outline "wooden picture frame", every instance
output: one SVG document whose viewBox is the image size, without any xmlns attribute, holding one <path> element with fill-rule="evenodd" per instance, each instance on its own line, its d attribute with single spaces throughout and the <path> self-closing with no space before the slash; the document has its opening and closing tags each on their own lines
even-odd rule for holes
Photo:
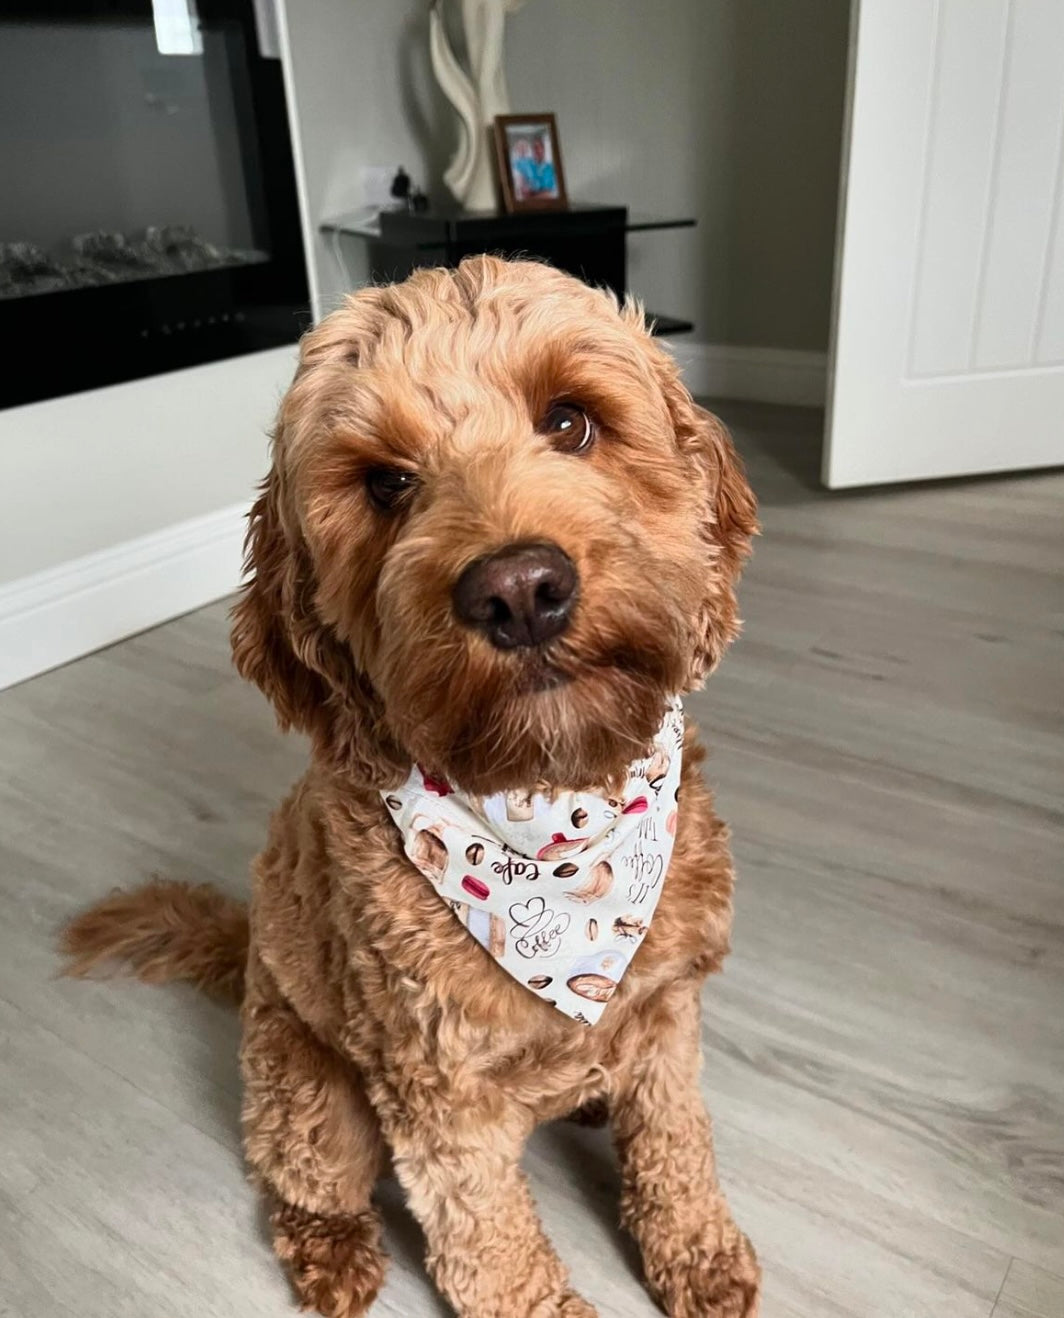
<svg viewBox="0 0 1064 1318">
<path fill-rule="evenodd" d="M 499 183 L 506 213 L 568 209 L 568 203 L 557 124 L 553 112 L 497 115 L 493 123 Z"/>
</svg>

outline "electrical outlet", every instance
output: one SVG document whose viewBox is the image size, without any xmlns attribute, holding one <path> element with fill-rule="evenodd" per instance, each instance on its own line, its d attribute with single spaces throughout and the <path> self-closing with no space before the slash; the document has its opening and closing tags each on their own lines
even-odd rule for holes
<svg viewBox="0 0 1064 1318">
<path fill-rule="evenodd" d="M 378 208 L 393 204 L 395 199 L 391 195 L 390 188 L 398 168 L 396 165 L 363 165 L 360 172 L 363 201 L 366 206 Z"/>
</svg>

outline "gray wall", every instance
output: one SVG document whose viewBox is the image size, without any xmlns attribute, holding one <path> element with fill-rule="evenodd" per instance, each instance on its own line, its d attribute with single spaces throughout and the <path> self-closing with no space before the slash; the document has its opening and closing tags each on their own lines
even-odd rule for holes
<svg viewBox="0 0 1064 1318">
<path fill-rule="evenodd" d="M 557 112 L 570 194 L 583 199 L 626 202 L 635 210 L 697 215 L 698 229 L 632 238 L 629 283 L 652 309 L 693 318 L 698 342 L 812 349 L 827 347 L 850 0 L 530 0 L 509 22 L 507 67 L 515 109 Z M 360 205 L 359 164 L 399 162 L 436 190 L 455 138 L 454 116 L 432 81 L 427 59 L 427 4 L 422 0 L 317 0 L 313 6 L 288 6 L 295 81 L 299 90 L 309 207 L 313 221 Z M 319 240 L 316 256 L 324 305 L 334 304 L 343 282 L 330 248 Z M 360 274 L 354 244 L 346 248 L 351 274 Z"/>
<path fill-rule="evenodd" d="M 697 341 L 824 350 L 828 340 L 835 218 L 850 0 L 532 0 L 510 20 L 508 68 L 516 106 L 557 111 L 570 192 L 594 199 L 626 201 L 637 210 L 695 214 L 700 226 L 690 234 L 660 234 L 631 240 L 630 285 L 654 309 L 695 319 Z"/>
<path fill-rule="evenodd" d="M 305 201 L 311 223 L 310 252 L 318 312 L 332 309 L 351 285 L 366 278 L 361 243 L 343 242 L 344 268 L 336 260 L 335 244 L 317 232 L 319 220 L 363 209 L 361 165 L 403 165 L 423 187 L 435 181 L 438 196 L 454 133 L 451 110 L 431 75 L 428 50 L 428 0 L 287 0 L 286 13 Z"/>
</svg>

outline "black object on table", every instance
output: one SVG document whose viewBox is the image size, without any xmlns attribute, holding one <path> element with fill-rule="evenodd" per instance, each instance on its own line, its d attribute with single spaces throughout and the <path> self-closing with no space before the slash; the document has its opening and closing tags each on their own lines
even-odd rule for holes
<svg viewBox="0 0 1064 1318">
<path fill-rule="evenodd" d="M 439 209 L 416 213 L 406 210 L 384 211 L 367 218 L 366 214 L 327 221 L 320 226 L 324 233 L 358 238 L 368 244 L 371 279 L 382 282 L 401 280 L 417 267 L 439 265 L 456 266 L 464 256 L 483 253 L 541 258 L 593 285 L 608 287 L 622 298 L 627 290 L 627 237 L 629 233 L 689 227 L 696 223 L 695 219 L 632 215 L 625 206 L 574 203 L 565 211 L 536 211 L 512 214 Z M 647 311 L 647 318 L 656 334 L 670 335 L 692 331 L 692 322 Z"/>
</svg>

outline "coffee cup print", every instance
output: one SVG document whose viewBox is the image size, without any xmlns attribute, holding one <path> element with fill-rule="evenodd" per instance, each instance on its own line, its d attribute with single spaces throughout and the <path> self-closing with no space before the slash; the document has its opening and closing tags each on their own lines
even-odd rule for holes
<svg viewBox="0 0 1064 1318">
<path fill-rule="evenodd" d="M 501 919 L 483 910 L 470 908 L 467 926 L 471 934 L 496 959 L 501 958 L 505 951 L 506 942 L 505 925 Z"/>
<path fill-rule="evenodd" d="M 624 953 L 614 947 L 580 959 L 573 965 L 567 984 L 570 990 L 578 996 L 596 1003 L 607 1003 L 616 990 L 627 964 L 627 959 Z"/>
<path fill-rule="evenodd" d="M 474 908 L 464 903 L 457 902 L 452 905 L 456 915 L 472 936 L 497 960 L 502 958 L 506 949 L 506 936 L 505 925 L 502 919 L 480 908 Z"/>
<path fill-rule="evenodd" d="M 551 862 L 560 861 L 584 851 L 588 843 L 586 838 L 567 838 L 563 833 L 554 833 L 550 842 L 541 848 L 537 853 L 537 860 Z"/>
<path fill-rule="evenodd" d="M 512 790 L 505 793 L 505 811 L 507 820 L 513 822 L 522 822 L 529 821 L 533 818 L 535 813 L 533 796 L 531 792 L 520 790 Z"/>
</svg>

